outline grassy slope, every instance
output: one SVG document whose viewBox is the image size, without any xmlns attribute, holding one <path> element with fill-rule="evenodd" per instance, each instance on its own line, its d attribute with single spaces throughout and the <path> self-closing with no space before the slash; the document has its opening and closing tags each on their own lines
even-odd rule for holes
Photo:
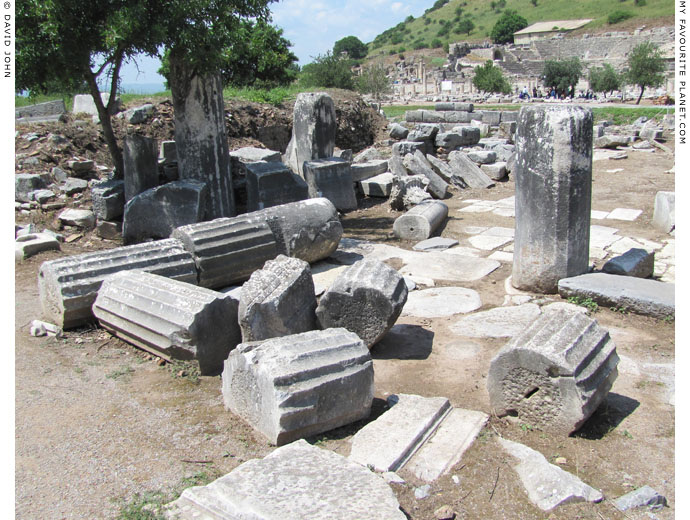
<svg viewBox="0 0 690 520">
<path fill-rule="evenodd" d="M 539 0 L 536 7 L 532 5 L 531 0 L 507 0 L 505 8 L 500 12 L 492 11 L 488 0 L 451 0 L 448 4 L 408 23 L 403 23 L 402 30 L 395 31 L 403 36 L 403 43 L 392 44 L 389 37 L 382 46 L 374 50 L 374 42 L 369 43 L 369 58 L 380 54 L 387 55 L 393 50 L 398 51 L 402 46 L 407 51 L 413 50 L 413 41 L 420 40 L 430 45 L 433 39 L 439 39 L 442 43 L 461 41 L 481 41 L 489 39 L 489 35 L 496 21 L 505 9 L 514 9 L 532 24 L 540 21 L 590 18 L 594 21 L 587 25 L 586 31 L 606 26 L 619 31 L 620 24 L 609 26 L 606 20 L 612 11 L 621 10 L 631 12 L 634 16 L 626 25 L 638 26 L 650 20 L 665 17 L 674 17 L 674 0 L 647 0 L 646 6 L 636 6 L 633 0 Z M 469 16 L 476 28 L 468 35 L 454 33 L 453 29 L 457 24 L 455 11 L 460 5 L 463 10 L 462 18 Z M 449 34 L 444 36 L 436 35 L 442 27 L 438 20 L 452 20 L 453 24 Z M 432 21 L 427 25 L 422 18 L 427 18 Z M 434 3 L 429 0 L 430 7 Z"/>
</svg>

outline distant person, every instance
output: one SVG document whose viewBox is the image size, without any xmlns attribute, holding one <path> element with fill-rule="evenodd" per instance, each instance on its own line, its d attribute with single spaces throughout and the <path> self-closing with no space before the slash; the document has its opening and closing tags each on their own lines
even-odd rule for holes
<svg viewBox="0 0 690 520">
<path fill-rule="evenodd" d="M 537 88 L 535 87 L 533 87 L 533 97 L 535 98 L 539 97 L 538 94 Z"/>
</svg>

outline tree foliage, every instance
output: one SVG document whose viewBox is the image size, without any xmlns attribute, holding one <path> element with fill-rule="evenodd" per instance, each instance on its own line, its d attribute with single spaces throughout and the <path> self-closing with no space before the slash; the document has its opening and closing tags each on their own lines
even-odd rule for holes
<svg viewBox="0 0 690 520">
<path fill-rule="evenodd" d="M 392 85 L 387 73 L 387 69 L 383 62 L 376 62 L 363 68 L 361 76 L 357 80 L 357 90 L 363 93 L 372 95 L 378 103 L 383 95 L 392 92 Z"/>
<path fill-rule="evenodd" d="M 582 76 L 582 65 L 580 61 L 576 56 L 572 58 L 561 60 L 546 60 L 544 66 L 544 84 L 550 88 L 555 88 L 557 93 L 560 95 L 573 97 L 575 92 L 575 87 Z"/>
<path fill-rule="evenodd" d="M 636 103 L 639 104 L 646 87 L 656 87 L 661 85 L 665 79 L 664 72 L 666 69 L 666 63 L 660 52 L 659 47 L 650 42 L 645 42 L 635 47 L 628 56 L 627 65 L 626 78 L 630 84 L 637 85 L 642 89 Z"/>
<path fill-rule="evenodd" d="M 621 74 L 617 73 L 613 67 L 607 63 L 600 67 L 594 67 L 589 70 L 588 80 L 591 89 L 595 92 L 610 93 L 616 90 L 620 90 L 623 84 L 623 78 Z"/>
<path fill-rule="evenodd" d="M 529 25 L 526 19 L 517 13 L 517 11 L 509 9 L 505 11 L 497 21 L 492 30 L 490 36 L 493 42 L 497 44 L 513 43 L 514 39 L 513 34 Z"/>
<path fill-rule="evenodd" d="M 300 78 L 300 83 L 305 87 L 341 88 L 343 89 L 354 90 L 355 86 L 355 79 L 351 69 L 352 64 L 350 60 L 339 56 L 335 56 L 328 52 L 326 54 L 317 56 L 313 62 L 302 67 Z"/>
<path fill-rule="evenodd" d="M 616 10 L 609 14 L 607 21 L 610 25 L 619 23 L 631 18 L 635 15 L 627 11 L 620 10 Z"/>
<path fill-rule="evenodd" d="M 494 66 L 493 61 L 489 60 L 485 64 L 474 69 L 475 75 L 473 79 L 473 84 L 479 91 L 494 93 L 502 93 L 507 94 L 511 92 L 511 88 L 510 84 L 503 74 L 500 68 Z"/>
<path fill-rule="evenodd" d="M 461 20 L 458 24 L 456 28 L 459 34 L 460 33 L 465 33 L 468 35 L 474 30 L 475 26 L 473 22 L 469 19 L 465 19 Z"/>
<path fill-rule="evenodd" d="M 333 56 L 339 57 L 342 52 L 346 52 L 349 58 L 354 59 L 361 59 L 367 56 L 368 49 L 366 44 L 365 44 L 355 36 L 347 36 L 335 42 L 333 49 Z"/>
</svg>

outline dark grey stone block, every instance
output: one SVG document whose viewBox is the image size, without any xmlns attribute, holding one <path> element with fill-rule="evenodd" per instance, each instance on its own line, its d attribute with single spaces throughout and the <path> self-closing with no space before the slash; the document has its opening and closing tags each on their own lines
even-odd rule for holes
<svg viewBox="0 0 690 520">
<path fill-rule="evenodd" d="M 335 157 L 313 161 L 305 161 L 304 166 L 304 174 L 309 190 L 309 198 L 323 197 L 331 201 L 336 208 L 341 211 L 350 211 L 357 208 L 357 200 L 355 194 L 350 162 Z"/>
</svg>

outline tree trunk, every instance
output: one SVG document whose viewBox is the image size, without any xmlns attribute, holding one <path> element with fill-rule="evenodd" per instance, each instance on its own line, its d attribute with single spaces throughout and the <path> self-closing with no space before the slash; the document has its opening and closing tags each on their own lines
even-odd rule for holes
<svg viewBox="0 0 690 520">
<path fill-rule="evenodd" d="M 645 88 L 644 84 L 641 88 L 641 91 L 636 103 L 638 106 L 640 102 L 644 92 Z"/>
<path fill-rule="evenodd" d="M 115 137 L 111 122 L 111 115 L 110 110 L 113 105 L 115 96 L 113 90 L 116 94 L 117 82 L 117 73 L 113 74 L 113 82 L 114 88 L 111 88 L 111 97 L 108 103 L 108 107 L 104 106 L 96 80 L 96 76 L 89 69 L 86 78 L 89 89 L 97 109 L 103 134 L 115 168 L 114 174 L 114 178 L 118 179 L 122 179 L 124 175 L 122 150 L 118 147 L 116 136 Z"/>
<path fill-rule="evenodd" d="M 209 195 L 206 210 L 206 219 L 235 216 L 235 206 L 228 143 L 226 134 L 225 117 L 223 98 L 223 85 L 220 73 L 200 75 L 184 58 L 171 51 L 169 59 L 170 65 L 169 84 L 171 89 L 174 109 L 174 119 L 179 178 L 199 180 L 206 183 Z"/>
</svg>

